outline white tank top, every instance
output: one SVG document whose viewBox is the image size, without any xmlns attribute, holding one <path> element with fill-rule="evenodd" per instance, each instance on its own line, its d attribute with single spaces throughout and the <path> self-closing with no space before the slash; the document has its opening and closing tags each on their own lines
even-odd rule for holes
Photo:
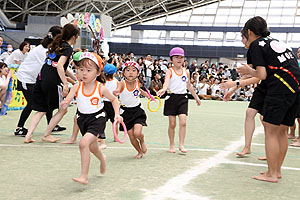
<svg viewBox="0 0 300 200">
<path fill-rule="evenodd" d="M 187 92 L 187 87 L 186 87 L 188 80 L 186 69 L 182 68 L 182 72 L 181 74 L 177 74 L 173 67 L 169 69 L 171 71 L 171 75 L 169 84 L 168 89 L 168 93 L 173 94 L 186 94 Z"/>
<path fill-rule="evenodd" d="M 118 81 L 116 78 L 111 79 L 113 80 L 106 80 L 105 86 L 112 94 L 113 92 L 113 91 L 117 89 Z M 109 101 L 108 99 L 104 97 L 104 101 Z"/>
<path fill-rule="evenodd" d="M 79 86 L 77 90 L 76 101 L 77 99 L 77 106 L 80 113 L 86 114 L 90 114 L 95 113 L 99 111 L 103 108 L 104 105 L 103 100 L 103 96 L 102 96 L 100 88 L 101 88 L 101 83 L 97 81 L 96 80 L 96 84 L 92 93 L 90 94 L 85 94 L 84 91 L 84 84 L 83 82 L 79 82 Z"/>
<path fill-rule="evenodd" d="M 133 89 L 134 90 L 129 90 L 127 85 L 127 81 L 126 80 L 122 80 L 123 84 L 123 89 L 120 93 L 119 97 L 120 103 L 122 106 L 130 108 L 131 107 L 135 107 L 139 105 L 140 103 L 140 97 L 139 99 L 140 92 L 140 88 L 139 83 L 136 79 L 135 81 L 135 85 Z"/>
</svg>

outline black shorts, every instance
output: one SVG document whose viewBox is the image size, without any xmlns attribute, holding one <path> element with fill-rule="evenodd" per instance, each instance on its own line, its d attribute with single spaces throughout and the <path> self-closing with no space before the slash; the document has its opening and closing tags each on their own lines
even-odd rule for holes
<svg viewBox="0 0 300 200">
<path fill-rule="evenodd" d="M 90 114 L 86 114 L 80 113 L 77 109 L 77 123 L 79 127 L 80 131 L 83 137 L 87 132 L 91 133 L 97 137 L 101 138 L 100 139 L 106 139 L 104 131 L 106 126 L 106 115 L 103 109 L 101 109 L 101 110 L 95 113 Z"/>
<path fill-rule="evenodd" d="M 258 111 L 258 113 L 263 114 L 261 113 L 263 108 L 264 102 L 264 101 L 266 94 L 259 89 L 255 89 L 255 90 L 252 97 L 250 102 L 248 106 L 250 108 L 254 109 Z"/>
<path fill-rule="evenodd" d="M 49 110 L 54 110 L 59 108 L 60 104 L 60 103 L 63 99 L 62 94 L 62 86 L 58 85 L 48 82 L 41 81 L 37 81 L 34 88 L 33 93 L 33 102 L 32 109 L 41 112 L 46 112 Z"/>
<path fill-rule="evenodd" d="M 299 112 L 299 104 L 300 102 L 299 93 L 294 93 L 292 94 L 268 95 L 266 95 L 262 112 L 263 116 L 263 121 L 267 122 L 271 124 L 278 125 L 282 124 L 288 126 L 293 126 L 297 115 Z"/>
<path fill-rule="evenodd" d="M 168 94 L 165 99 L 164 110 L 163 114 L 166 116 L 176 116 L 182 114 L 188 115 L 188 98 L 187 94 Z"/>
<path fill-rule="evenodd" d="M 114 110 L 112 104 L 110 101 L 103 101 L 104 103 L 104 110 L 106 113 L 106 121 L 108 121 L 108 118 L 113 124 L 115 115 Z"/>
<path fill-rule="evenodd" d="M 146 119 L 147 121 L 147 117 L 145 112 L 141 107 L 141 105 L 138 105 L 138 106 L 130 108 L 125 107 L 121 106 L 120 111 L 121 113 L 123 109 L 124 111 L 121 115 L 126 126 L 127 130 L 129 130 L 133 128 L 134 126 L 134 124 L 140 124 L 143 126 L 147 126 Z M 120 131 L 124 131 L 122 125 L 120 125 Z"/>
</svg>

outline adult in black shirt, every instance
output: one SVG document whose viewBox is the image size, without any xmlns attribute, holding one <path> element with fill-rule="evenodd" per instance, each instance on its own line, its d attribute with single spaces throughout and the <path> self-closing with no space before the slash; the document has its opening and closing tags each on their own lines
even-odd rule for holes
<svg viewBox="0 0 300 200">
<path fill-rule="evenodd" d="M 287 151 L 288 145 L 287 130 L 288 126 L 293 126 L 297 114 L 299 110 L 299 92 L 300 70 L 297 60 L 291 49 L 287 47 L 284 43 L 270 37 L 269 38 L 270 33 L 267 27 L 266 21 L 262 18 L 258 16 L 248 20 L 241 32 L 246 39 L 249 46 L 247 57 L 252 61 L 252 66 L 245 64 L 241 66 L 237 67 L 237 71 L 243 75 L 255 77 L 265 81 L 266 89 L 266 93 L 262 112 L 265 130 L 265 143 L 268 167 L 268 171 L 257 176 L 253 176 L 254 179 L 271 182 L 278 182 L 278 180 L 281 176 L 281 167 Z"/>
<path fill-rule="evenodd" d="M 75 44 L 79 34 L 79 29 L 72 24 L 68 24 L 63 27 L 62 34 L 58 34 L 53 41 L 48 47 L 49 52 L 44 64 L 39 75 L 38 75 L 36 84 L 34 89 L 33 96 L 33 103 L 32 108 L 38 112 L 33 116 L 27 135 L 24 142 L 28 143 L 36 141 L 32 139 L 32 134 L 41 119 L 45 113 L 49 110 L 59 109 L 57 113 L 53 116 L 43 136 L 42 141 L 55 142 L 59 140 L 50 135 L 56 124 L 60 121 L 67 111 L 68 110 L 59 108 L 60 103 L 64 97 L 68 95 L 68 87 L 67 80 L 65 75 L 73 50 L 74 49 L 70 46 Z"/>
</svg>

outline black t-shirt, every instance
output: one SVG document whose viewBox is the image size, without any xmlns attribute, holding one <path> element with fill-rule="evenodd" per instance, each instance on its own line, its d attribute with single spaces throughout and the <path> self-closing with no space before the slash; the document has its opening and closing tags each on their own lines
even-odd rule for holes
<svg viewBox="0 0 300 200">
<path fill-rule="evenodd" d="M 263 66 L 266 68 L 267 76 L 264 82 L 267 87 L 267 94 L 271 95 L 274 94 L 287 94 L 292 93 L 299 92 L 300 70 L 296 57 L 293 53 L 291 49 L 286 46 L 286 44 L 270 37 L 261 37 L 251 43 L 247 55 L 247 62 L 251 63 L 256 70 L 256 66 Z"/>
<path fill-rule="evenodd" d="M 266 94 L 267 90 L 267 86 L 265 82 L 265 80 L 261 80 L 257 86 L 256 88 L 255 86 L 255 90 L 258 90 L 265 94 Z M 248 65 L 252 64 L 253 66 L 253 63 L 251 59 L 251 55 L 249 54 L 249 50 L 247 53 L 247 63 Z"/>
<path fill-rule="evenodd" d="M 61 55 L 56 55 L 56 53 L 54 52 L 47 55 L 44 65 L 42 67 L 41 71 L 41 75 L 40 80 L 57 84 L 63 83 L 62 82 L 57 71 L 57 66 L 59 59 L 61 56 L 65 56 L 68 57 L 67 61 L 66 62 L 63 67 L 64 67 L 65 72 L 69 64 L 69 59 L 71 57 L 73 50 L 73 49 L 67 42 L 63 42 L 65 43 L 62 43 L 60 51 Z"/>
</svg>

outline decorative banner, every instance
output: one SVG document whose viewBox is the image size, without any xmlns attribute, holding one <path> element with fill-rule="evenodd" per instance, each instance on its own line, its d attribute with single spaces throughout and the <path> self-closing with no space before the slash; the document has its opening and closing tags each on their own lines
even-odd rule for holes
<svg viewBox="0 0 300 200">
<path fill-rule="evenodd" d="M 12 86 L 12 98 L 10 103 L 8 107 L 8 110 L 19 110 L 24 108 L 27 104 L 26 100 L 22 92 L 17 90 L 17 77 L 15 75 L 19 67 L 19 65 L 15 65 L 17 64 L 13 65 L 8 65 L 9 69 L 13 71 L 12 79 L 13 77 Z"/>
<path fill-rule="evenodd" d="M 84 27 L 87 28 L 90 22 L 90 17 L 89 13 L 85 13 L 84 18 Z M 90 25 L 91 25 L 91 24 L 90 23 Z M 92 27 L 93 27 L 93 26 L 92 25 Z"/>
</svg>

